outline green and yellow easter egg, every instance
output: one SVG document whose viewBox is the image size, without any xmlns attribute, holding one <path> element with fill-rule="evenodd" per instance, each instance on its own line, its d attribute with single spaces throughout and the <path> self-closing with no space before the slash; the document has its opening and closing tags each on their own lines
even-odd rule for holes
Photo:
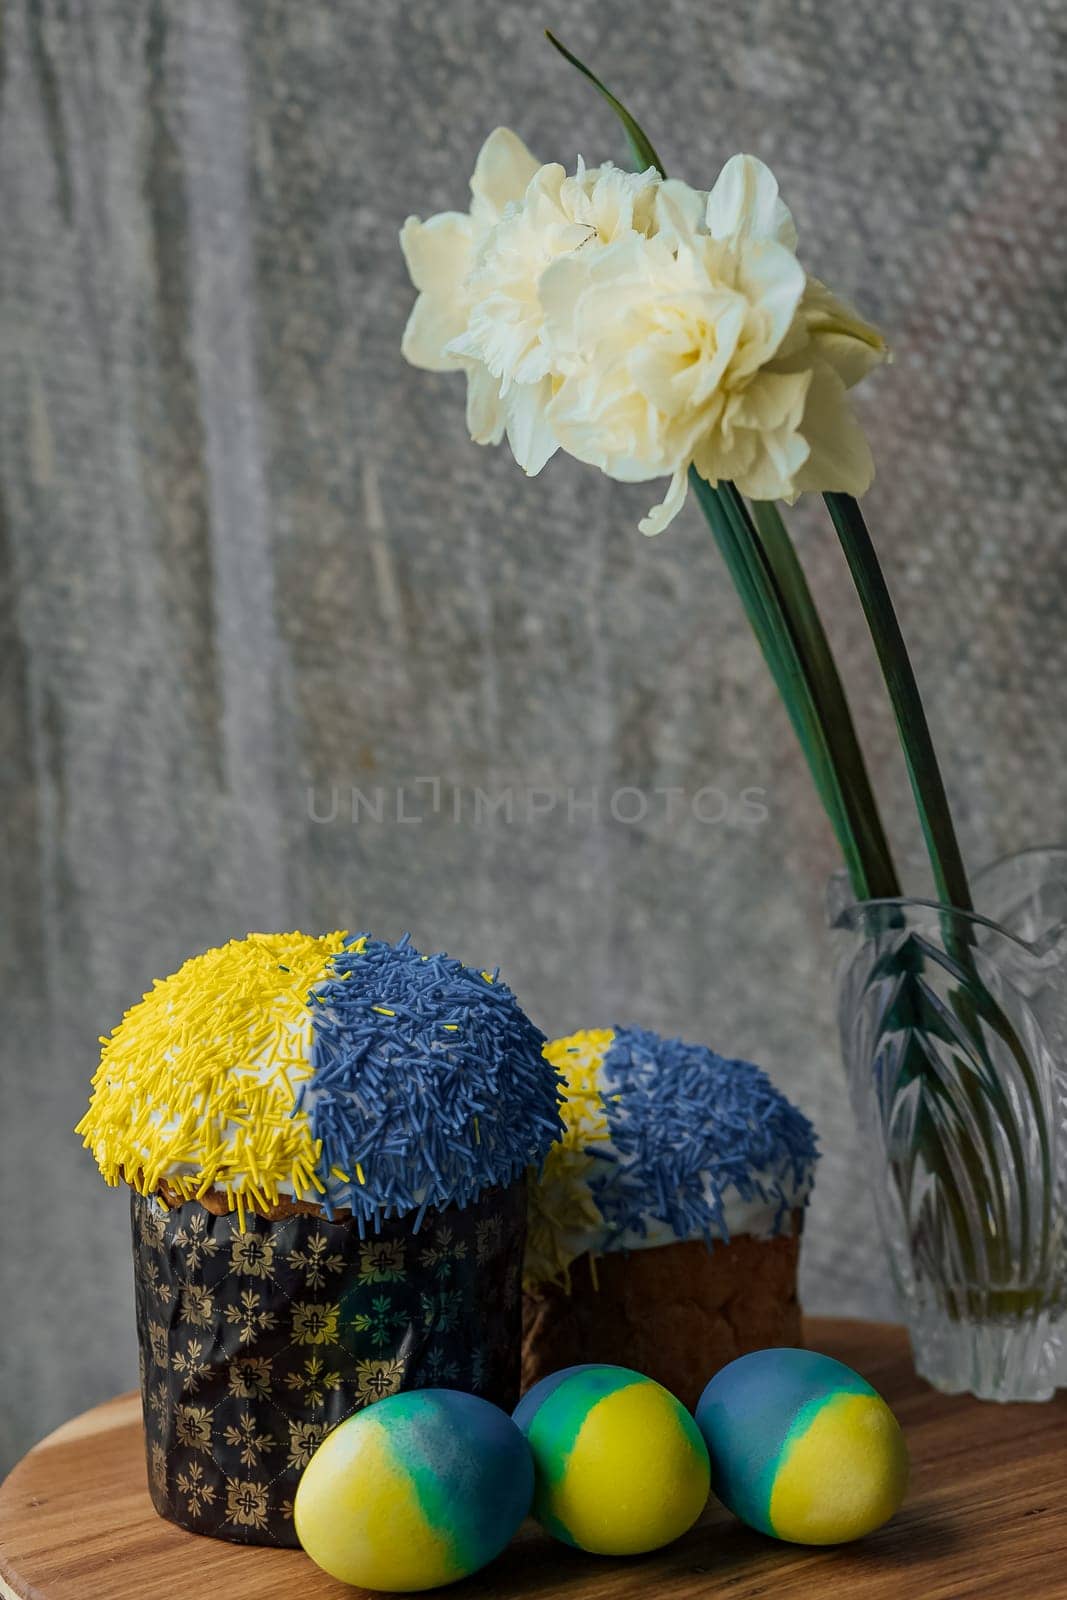
<svg viewBox="0 0 1067 1600">
<path fill-rule="evenodd" d="M 541 1380 L 523 1397 L 513 1416 L 530 1445 L 535 1471 L 533 1513 L 545 1530 L 560 1540 L 595 1554 L 628 1555 L 655 1550 L 680 1536 L 694 1523 L 707 1502 L 710 1472 L 707 1450 L 692 1418 L 676 1398 L 656 1382 L 624 1367 L 590 1364 L 563 1369 Z"/>
<path fill-rule="evenodd" d="M 760 1350 L 735 1360 L 711 1378 L 696 1409 L 696 1420 L 710 1453 L 713 1492 L 734 1514 L 751 1527 L 782 1540 L 801 1544 L 822 1545 L 851 1541 L 872 1532 L 894 1515 L 903 1501 L 908 1479 L 908 1456 L 902 1432 L 890 1408 L 866 1380 L 845 1365 L 825 1355 L 800 1349 L 780 1348 Z"/>
<path fill-rule="evenodd" d="M 447 1584 L 472 1574 L 496 1556 L 510 1540 L 530 1508 L 534 1482 L 531 1454 L 520 1431 L 506 1413 L 478 1397 L 448 1389 L 429 1389 L 390 1396 L 348 1419 L 327 1436 L 306 1467 L 295 1496 L 294 1521 L 301 1545 L 315 1563 L 340 1582 L 383 1591 L 410 1592 Z"/>
</svg>

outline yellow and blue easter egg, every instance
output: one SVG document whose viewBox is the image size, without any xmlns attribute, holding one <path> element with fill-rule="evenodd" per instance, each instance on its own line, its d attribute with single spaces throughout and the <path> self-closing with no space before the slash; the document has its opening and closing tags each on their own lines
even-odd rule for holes
<svg viewBox="0 0 1067 1600">
<path fill-rule="evenodd" d="M 534 1483 L 532 1456 L 520 1431 L 506 1413 L 478 1397 L 450 1389 L 428 1389 L 389 1396 L 348 1419 L 326 1437 L 302 1474 L 295 1498 L 294 1521 L 301 1546 L 316 1564 L 341 1582 L 383 1591 L 410 1592 L 447 1584 L 472 1574 L 501 1552 L 530 1509 Z"/>
<path fill-rule="evenodd" d="M 908 1457 L 901 1429 L 888 1405 L 866 1381 L 849 1367 L 821 1353 L 780 1347 L 747 1354 L 726 1366 L 707 1384 L 695 1414 L 711 1458 L 713 1493 L 744 1523 L 779 1540 L 812 1545 L 834 1544 L 858 1539 L 883 1525 L 900 1507 L 907 1487 Z"/>
<path fill-rule="evenodd" d="M 653 1380 L 622 1367 L 591 1364 L 566 1368 L 541 1380 L 523 1397 L 513 1416 L 530 1445 L 535 1471 L 533 1514 L 547 1532 L 564 1542 L 596 1554 L 631 1555 L 658 1549 L 683 1534 L 698 1518 L 708 1499 L 710 1470 L 707 1450 L 691 1416 L 674 1396 Z"/>
</svg>

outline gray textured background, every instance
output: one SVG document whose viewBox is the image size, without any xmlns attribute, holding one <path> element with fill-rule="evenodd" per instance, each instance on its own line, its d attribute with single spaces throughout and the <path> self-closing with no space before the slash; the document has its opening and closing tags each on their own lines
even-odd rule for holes
<svg viewBox="0 0 1067 1600">
<path fill-rule="evenodd" d="M 559 458 L 535 482 L 465 439 L 461 382 L 406 370 L 397 347 L 411 299 L 395 237 L 406 214 L 462 205 L 477 146 L 495 123 L 509 121 L 546 160 L 624 154 L 609 112 L 540 40 L 536 7 L 490 0 L 431 5 L 364 0 L 8 0 L 0 133 L 3 381 L 0 397 L 4 968 L 0 1468 L 54 1423 L 136 1379 L 125 1199 L 105 1189 L 71 1135 L 95 1060 L 95 1039 L 150 982 L 195 950 L 254 928 L 364 926 L 500 965 L 547 1031 L 622 1019 L 682 1032 L 763 1061 L 819 1122 L 826 1151 L 803 1268 L 809 1308 L 891 1312 L 835 1059 L 821 895 L 835 854 L 787 725 L 694 507 L 657 543 L 635 532 L 650 497 Z M 634 104 L 674 171 L 704 185 L 736 148 L 770 161 L 799 220 L 805 262 L 887 329 L 898 358 L 859 397 L 880 470 L 867 506 L 915 653 L 970 861 L 1067 833 L 1064 268 L 1067 263 L 1062 8 L 1055 0 L 768 0 L 737 7 L 671 0 L 657 6 L 558 3 L 546 17 Z M 855 603 L 815 505 L 801 514 L 803 550 L 843 659 L 892 831 L 916 888 L 924 885 L 902 772 Z M 473 790 L 645 787 L 765 789 L 767 824 L 663 822 L 663 800 L 641 826 L 566 815 L 474 826 Z M 371 791 L 434 775 L 459 788 L 463 810 L 412 823 L 323 821 L 332 784 Z"/>
</svg>

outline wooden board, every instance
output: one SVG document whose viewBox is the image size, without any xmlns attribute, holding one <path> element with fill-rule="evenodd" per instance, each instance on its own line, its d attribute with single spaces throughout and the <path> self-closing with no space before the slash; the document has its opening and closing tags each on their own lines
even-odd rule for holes
<svg viewBox="0 0 1067 1600">
<path fill-rule="evenodd" d="M 816 1551 L 785 1545 L 750 1533 L 714 1504 L 698 1527 L 665 1551 L 629 1560 L 596 1558 L 563 1548 L 528 1523 L 506 1553 L 482 1573 L 446 1591 L 456 1600 L 561 1596 L 565 1600 L 612 1600 L 623 1596 L 694 1600 L 728 1593 L 730 1600 L 911 1600 L 957 1600 L 973 1596 L 1034 1600 L 1067 1596 L 1067 1392 L 1048 1405 L 1002 1407 L 939 1396 L 914 1376 L 903 1330 L 876 1324 L 812 1320 L 807 1325 L 808 1343 L 860 1369 L 894 1406 L 907 1436 L 914 1464 L 912 1491 L 901 1515 L 876 1535 L 853 1546 Z M 31 1451 L 0 1488 L 0 1593 L 8 1600 L 173 1600 L 176 1595 L 216 1600 L 354 1600 L 361 1593 L 328 1579 L 299 1552 L 240 1547 L 186 1533 L 157 1518 L 147 1496 L 138 1397 L 125 1396 L 76 1418 Z"/>
</svg>

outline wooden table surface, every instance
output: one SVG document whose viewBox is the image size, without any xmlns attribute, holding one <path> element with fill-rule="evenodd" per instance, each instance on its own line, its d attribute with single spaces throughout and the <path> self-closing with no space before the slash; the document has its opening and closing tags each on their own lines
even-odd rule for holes
<svg viewBox="0 0 1067 1600">
<path fill-rule="evenodd" d="M 857 1545 L 811 1550 L 775 1542 L 746 1530 L 714 1503 L 691 1533 L 662 1552 L 628 1560 L 587 1556 L 551 1541 L 529 1522 L 503 1556 L 478 1575 L 446 1591 L 455 1600 L 561 1596 L 565 1600 L 605 1600 L 642 1595 L 687 1600 L 721 1595 L 740 1600 L 959 1600 L 973 1596 L 1034 1600 L 1067 1596 L 1067 1392 L 1050 1404 L 1006 1407 L 938 1395 L 914 1376 L 903 1330 L 871 1323 L 810 1320 L 807 1343 L 857 1367 L 895 1408 L 910 1446 L 914 1474 L 908 1502 L 893 1523 Z M 189 1534 L 157 1518 L 147 1494 L 138 1397 L 130 1394 L 69 1422 L 30 1452 L 0 1487 L 0 1595 L 14 1600 L 173 1600 L 176 1594 L 202 1600 L 356 1600 L 362 1592 L 334 1582 L 298 1552 L 244 1547 Z"/>
</svg>

